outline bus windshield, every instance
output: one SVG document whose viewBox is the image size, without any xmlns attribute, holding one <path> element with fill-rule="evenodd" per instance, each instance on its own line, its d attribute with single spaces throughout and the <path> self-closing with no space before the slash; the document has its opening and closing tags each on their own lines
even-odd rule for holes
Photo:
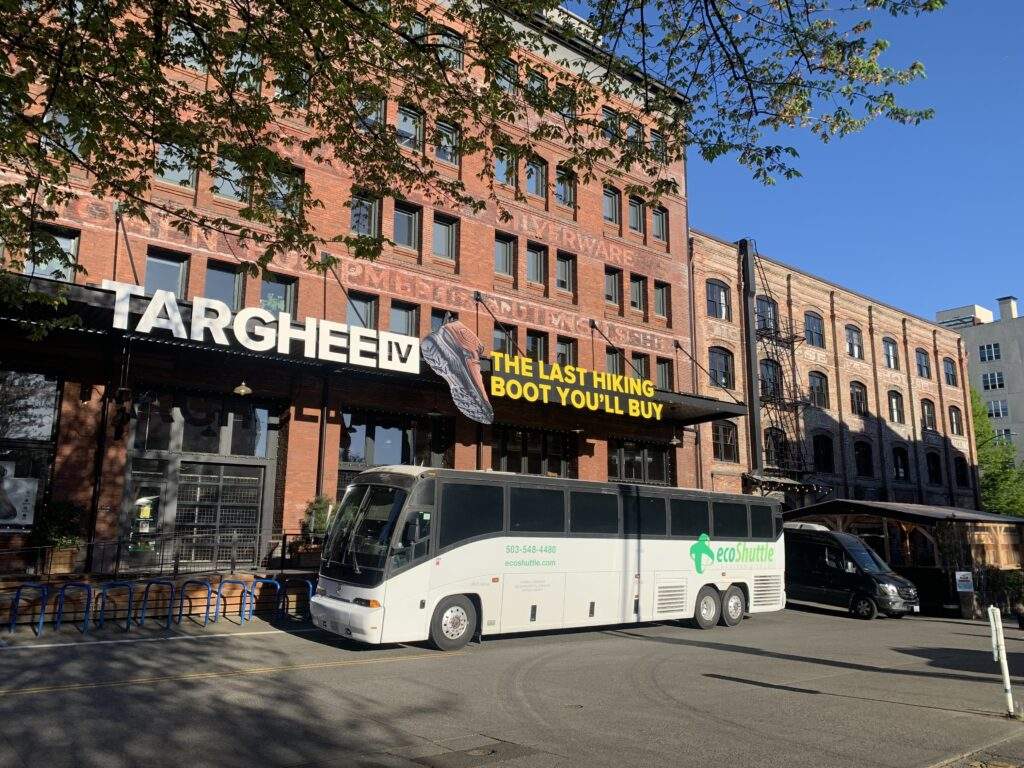
<svg viewBox="0 0 1024 768">
<path fill-rule="evenodd" d="M 321 573 L 327 577 L 365 586 L 373 586 L 382 582 L 392 533 L 406 499 L 407 491 L 392 486 L 359 484 L 351 486 L 347 489 L 331 525 L 324 550 Z"/>
<path fill-rule="evenodd" d="M 843 541 L 844 546 L 850 556 L 865 573 L 874 574 L 892 573 L 891 569 L 886 562 L 877 555 L 872 548 L 855 538 L 850 538 Z"/>
</svg>

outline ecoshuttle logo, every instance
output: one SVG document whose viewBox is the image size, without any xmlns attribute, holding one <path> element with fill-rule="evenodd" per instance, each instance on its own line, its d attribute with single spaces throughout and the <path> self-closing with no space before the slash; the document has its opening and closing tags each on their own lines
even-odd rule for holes
<svg viewBox="0 0 1024 768">
<path fill-rule="evenodd" d="M 727 564 L 738 563 L 762 563 L 774 561 L 775 550 L 773 545 L 768 543 L 752 543 L 740 542 L 735 545 L 713 548 L 707 533 L 702 533 L 694 544 L 690 548 L 690 555 L 694 562 L 694 566 L 697 574 L 704 574 L 705 558 L 711 563 Z"/>
<path fill-rule="evenodd" d="M 699 574 L 703 574 L 703 559 L 706 557 L 712 564 L 715 560 L 715 554 L 709 543 L 709 537 L 707 533 L 702 533 L 694 544 L 690 548 L 690 555 L 693 559 L 696 572 Z"/>
</svg>

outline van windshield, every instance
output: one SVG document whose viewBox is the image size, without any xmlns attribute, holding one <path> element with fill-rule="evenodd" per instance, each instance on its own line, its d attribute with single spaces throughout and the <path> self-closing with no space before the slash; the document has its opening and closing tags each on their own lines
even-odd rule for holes
<svg viewBox="0 0 1024 768">
<path fill-rule="evenodd" d="M 868 546 L 858 539 L 851 537 L 843 539 L 842 543 L 850 556 L 865 573 L 878 574 L 892 573 L 891 567 Z"/>
<path fill-rule="evenodd" d="M 356 484 L 347 489 L 331 524 L 323 554 L 321 572 L 324 576 L 364 586 L 374 586 L 382 582 L 392 533 L 407 496 L 407 491 L 393 486 Z"/>
</svg>

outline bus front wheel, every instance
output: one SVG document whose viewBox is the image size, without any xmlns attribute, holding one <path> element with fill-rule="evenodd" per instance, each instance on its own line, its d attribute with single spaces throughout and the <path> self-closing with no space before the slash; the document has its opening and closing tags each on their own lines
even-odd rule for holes
<svg viewBox="0 0 1024 768">
<path fill-rule="evenodd" d="M 700 629 L 711 629 L 718 623 L 721 613 L 722 606 L 720 594 L 714 587 L 706 586 L 699 591 L 696 599 L 695 612 L 695 622 Z"/>
<path fill-rule="evenodd" d="M 459 649 L 466 645 L 472 637 L 477 625 L 477 612 L 472 602 L 462 594 L 442 599 L 435 609 L 430 626 L 430 641 L 438 650 L 451 651 Z"/>
</svg>

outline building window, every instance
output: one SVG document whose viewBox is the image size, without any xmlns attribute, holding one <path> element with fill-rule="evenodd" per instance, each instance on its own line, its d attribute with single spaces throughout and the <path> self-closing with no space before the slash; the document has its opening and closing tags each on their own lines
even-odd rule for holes
<svg viewBox="0 0 1024 768">
<path fill-rule="evenodd" d="M 558 336 L 556 340 L 556 362 L 560 365 L 577 365 L 577 343 L 575 339 Z"/>
<path fill-rule="evenodd" d="M 898 482 L 910 482 L 910 468 L 909 455 L 907 449 L 901 446 L 897 446 L 892 449 L 893 468 L 894 480 Z"/>
<path fill-rule="evenodd" d="M 156 290 L 166 290 L 174 294 L 177 299 L 184 299 L 186 295 L 186 290 L 188 267 L 188 255 L 151 247 L 147 253 L 144 288 L 146 294 L 152 296 Z"/>
<path fill-rule="evenodd" d="M 538 430 L 527 430 L 499 426 L 495 428 L 492 443 L 492 470 L 552 477 L 576 477 L 578 460 L 577 442 L 572 435 Z"/>
<path fill-rule="evenodd" d="M 652 154 L 660 163 L 664 164 L 668 162 L 667 153 L 667 146 L 664 137 L 661 133 L 654 131 L 650 131 L 650 142 Z"/>
<path fill-rule="evenodd" d="M 422 150 L 423 142 L 423 117 L 419 111 L 409 107 L 400 107 L 398 111 L 395 128 L 398 142 L 400 146 L 416 151 Z"/>
<path fill-rule="evenodd" d="M 460 132 L 457 126 L 444 122 L 437 122 L 436 127 L 436 136 L 435 157 L 440 161 L 452 165 L 458 165 L 460 161 Z"/>
<path fill-rule="evenodd" d="M 48 496 L 49 484 L 53 476 L 53 466 L 60 388 L 58 379 L 39 374 L 0 369 L 0 484 L 3 502 L 0 506 L 5 533 L 27 533 L 34 522 L 36 513 L 42 508 Z"/>
<path fill-rule="evenodd" d="M 983 390 L 990 391 L 988 390 L 1002 389 L 1005 387 L 1004 372 L 999 371 L 997 372 L 987 372 L 982 374 L 982 384 Z"/>
<path fill-rule="evenodd" d="M 495 180 L 500 184 L 511 187 L 517 186 L 517 164 L 515 156 L 512 152 L 507 149 L 500 147 L 495 147 L 494 152 L 494 172 Z"/>
<path fill-rule="evenodd" d="M 626 121 L 626 126 L 625 137 L 628 144 L 635 149 L 639 149 L 643 147 L 645 143 L 645 139 L 643 126 L 637 121 L 631 118 Z"/>
<path fill-rule="evenodd" d="M 576 177 L 570 170 L 559 167 L 556 173 L 556 181 L 555 198 L 557 203 L 570 208 L 575 207 L 576 197 Z"/>
<path fill-rule="evenodd" d="M 339 471 L 338 494 L 342 495 L 353 475 L 368 467 L 386 465 L 410 465 L 438 467 L 453 467 L 454 435 L 454 419 L 425 416 L 419 417 L 396 414 L 344 412 L 339 445 Z"/>
<path fill-rule="evenodd" d="M 620 221 L 621 196 L 617 189 L 610 187 L 605 187 L 603 194 L 603 215 L 604 221 L 613 224 L 618 225 Z"/>
<path fill-rule="evenodd" d="M 403 203 L 396 203 L 394 213 L 394 241 L 396 246 L 418 251 L 420 247 L 421 229 L 421 220 L 422 212 L 420 208 Z"/>
<path fill-rule="evenodd" d="M 639 233 L 645 232 L 645 204 L 641 199 L 634 197 L 629 197 L 629 210 L 628 223 L 630 230 Z"/>
<path fill-rule="evenodd" d="M 1008 418 L 1009 416 L 1008 400 L 994 400 L 987 403 L 987 410 L 989 418 Z"/>
<path fill-rule="evenodd" d="M 675 391 L 674 380 L 673 361 L 669 359 L 658 358 L 656 364 L 656 388 L 667 391 Z"/>
<path fill-rule="evenodd" d="M 713 454 L 715 460 L 734 463 L 739 462 L 738 429 L 735 423 L 728 421 L 714 421 L 712 425 L 712 432 Z"/>
<path fill-rule="evenodd" d="M 920 378 L 931 379 L 930 355 L 926 350 L 919 348 L 915 351 L 916 359 L 917 373 Z"/>
<path fill-rule="evenodd" d="M 170 22 L 168 33 L 172 60 L 179 62 L 182 67 L 199 72 L 206 72 L 206 67 L 203 60 L 203 35 L 182 20 L 175 19 Z"/>
<path fill-rule="evenodd" d="M 622 271 L 611 267 L 605 267 L 605 277 L 604 281 L 605 287 L 605 299 L 606 303 L 621 307 L 621 293 Z"/>
<path fill-rule="evenodd" d="M 504 353 L 508 355 L 513 355 L 517 354 L 517 328 L 514 326 L 497 324 L 494 328 L 492 338 L 492 350 Z"/>
<path fill-rule="evenodd" d="M 652 212 L 652 234 L 655 239 L 667 243 L 669 230 L 668 225 L 668 212 L 665 208 L 657 207 Z"/>
<path fill-rule="evenodd" d="M 961 410 L 956 406 L 950 406 L 949 410 L 950 430 L 951 433 L 956 436 L 964 436 L 964 429 L 963 416 Z"/>
<path fill-rule="evenodd" d="M 728 350 L 721 347 L 711 347 L 708 352 L 710 381 L 711 385 L 728 389 L 733 389 L 735 380 L 734 365 L 734 355 Z"/>
<path fill-rule="evenodd" d="M 661 485 L 672 485 L 674 481 L 674 464 L 675 452 L 667 445 L 655 444 L 629 440 L 610 440 L 608 446 L 608 480 L 612 482 L 620 481 L 644 484 Z"/>
<path fill-rule="evenodd" d="M 943 360 L 944 375 L 946 384 L 951 387 L 958 387 L 958 377 L 956 364 L 954 360 L 948 357 Z"/>
<path fill-rule="evenodd" d="M 155 162 L 155 175 L 161 180 L 168 183 L 187 188 L 194 188 L 196 184 L 196 177 L 197 173 L 195 163 L 188 153 L 174 145 L 162 144 L 157 146 Z"/>
<path fill-rule="evenodd" d="M 347 298 L 346 322 L 350 327 L 377 328 L 377 297 L 372 295 L 353 292 L 349 292 Z"/>
<path fill-rule="evenodd" d="M 939 454 L 933 451 L 928 451 L 925 456 L 926 462 L 927 481 L 929 485 L 941 486 L 943 482 L 942 460 Z"/>
<path fill-rule="evenodd" d="M 528 243 L 526 252 L 527 258 L 527 281 L 534 283 L 547 285 L 547 249 L 543 246 L 532 243 Z"/>
<path fill-rule="evenodd" d="M 902 394 L 896 391 L 890 391 L 888 394 L 889 418 L 890 422 L 902 424 L 905 422 L 904 400 Z"/>
<path fill-rule="evenodd" d="M 645 354 L 634 352 L 631 356 L 631 368 L 630 375 L 643 379 L 650 379 L 650 358 Z"/>
<path fill-rule="evenodd" d="M 731 320 L 731 304 L 730 289 L 726 284 L 716 280 L 710 280 L 706 282 L 707 316 L 723 320 Z"/>
<path fill-rule="evenodd" d="M 459 233 L 459 223 L 457 219 L 435 213 L 433 219 L 432 242 L 432 252 L 434 256 L 449 261 L 456 261 L 458 253 Z"/>
<path fill-rule="evenodd" d="M 755 313 L 756 319 L 756 329 L 763 331 L 777 332 L 779 328 L 778 321 L 778 305 L 774 300 L 766 296 L 757 296 L 756 301 Z"/>
<path fill-rule="evenodd" d="M 825 338 L 824 321 L 821 315 L 814 312 L 807 312 L 804 317 L 805 329 L 805 340 L 808 345 L 820 348 L 826 348 Z"/>
<path fill-rule="evenodd" d="M 264 309 L 273 313 L 286 313 L 295 316 L 296 283 L 295 279 L 269 273 L 265 273 L 262 278 L 260 296 L 260 306 Z"/>
<path fill-rule="evenodd" d="M 924 398 L 921 402 L 921 409 L 922 427 L 923 429 L 935 431 L 937 429 L 935 407 L 933 401 Z"/>
<path fill-rule="evenodd" d="M 242 273 L 232 265 L 214 261 L 207 261 L 203 295 L 208 298 L 215 299 L 223 302 L 233 311 L 237 311 L 242 305 Z"/>
<path fill-rule="evenodd" d="M 785 433 L 781 429 L 774 427 L 770 427 L 764 430 L 764 445 L 765 461 L 768 466 L 782 467 L 787 465 L 788 443 Z"/>
<path fill-rule="evenodd" d="M 759 366 L 760 394 L 762 399 L 772 401 L 781 401 L 783 397 L 783 375 L 781 365 L 774 359 L 761 359 Z"/>
<path fill-rule="evenodd" d="M 1001 359 L 1001 349 L 999 343 L 983 344 L 979 348 L 981 362 L 989 362 Z"/>
<path fill-rule="evenodd" d="M 816 472 L 830 474 L 834 472 L 834 444 L 831 435 L 819 434 L 813 437 L 812 442 L 813 465 Z"/>
<path fill-rule="evenodd" d="M 511 277 L 515 276 L 515 258 L 516 242 L 515 238 L 496 233 L 494 245 L 494 268 L 496 273 Z"/>
<path fill-rule="evenodd" d="M 463 37 L 452 30 L 445 28 L 436 35 L 437 54 L 439 59 L 444 66 L 451 69 L 463 69 Z"/>
<path fill-rule="evenodd" d="M 900 366 L 898 347 L 897 343 L 893 338 L 885 337 L 882 341 L 884 362 L 886 368 L 893 370 L 899 370 Z"/>
<path fill-rule="evenodd" d="M 864 354 L 862 334 L 860 329 L 854 325 L 847 325 L 845 328 L 847 348 L 847 355 L 856 359 L 864 359 Z"/>
<path fill-rule="evenodd" d="M 548 93 L 548 82 L 545 76 L 535 70 L 528 68 L 526 86 L 527 92 L 534 97 L 543 99 Z"/>
<path fill-rule="evenodd" d="M 854 444 L 854 455 L 856 476 L 864 478 L 870 478 L 874 477 L 873 451 L 871 445 L 865 441 L 856 441 Z"/>
<path fill-rule="evenodd" d="M 614 374 L 623 374 L 625 366 L 624 361 L 624 355 L 622 351 L 614 347 L 606 347 L 606 364 L 605 368 L 606 372 Z"/>
<path fill-rule="evenodd" d="M 376 237 L 380 231 L 379 216 L 380 204 L 379 200 L 355 194 L 350 201 L 350 230 L 358 235 Z"/>
<path fill-rule="evenodd" d="M 576 287 L 576 258 L 574 255 L 559 251 L 556 256 L 556 288 L 568 292 L 574 292 Z"/>
<path fill-rule="evenodd" d="M 654 315 L 664 318 L 668 317 L 670 306 L 670 286 L 666 283 L 656 281 L 654 287 Z"/>
<path fill-rule="evenodd" d="M 41 277 L 63 281 L 73 281 L 78 253 L 80 234 L 77 230 L 37 225 L 32 237 L 33 260 L 26 260 L 23 266 L 24 273 L 33 277 Z M 4 250 L 0 240 L 0 258 Z"/>
<path fill-rule="evenodd" d="M 528 194 L 540 197 L 546 197 L 547 191 L 547 166 L 546 162 L 539 158 L 535 157 L 528 160 L 526 164 L 526 190 Z"/>
<path fill-rule="evenodd" d="M 647 308 L 647 281 L 646 277 L 634 274 L 630 274 L 630 307 L 635 310 L 645 312 Z"/>
<path fill-rule="evenodd" d="M 546 332 L 531 330 L 527 330 L 526 335 L 526 356 L 534 360 L 543 362 L 547 361 L 547 356 L 548 336 Z"/>
<path fill-rule="evenodd" d="M 382 124 L 385 118 L 385 102 L 383 99 L 379 100 L 372 100 L 364 98 L 357 98 L 354 100 L 355 106 L 355 117 L 357 122 L 356 126 L 357 130 L 369 132 L 376 130 L 379 125 Z"/>
<path fill-rule="evenodd" d="M 809 400 L 810 404 L 819 408 L 826 409 L 830 407 L 830 403 L 828 383 L 828 379 L 826 375 L 817 371 L 811 371 L 808 376 L 809 391 Z"/>
<path fill-rule="evenodd" d="M 954 459 L 955 481 L 957 486 L 963 488 L 969 488 L 971 485 L 969 465 L 963 456 L 956 456 Z"/>
<path fill-rule="evenodd" d="M 602 108 L 602 134 L 605 140 L 609 141 L 613 141 L 619 136 L 620 126 L 620 121 L 618 113 L 613 109 L 606 107 Z"/>
<path fill-rule="evenodd" d="M 270 173 L 266 195 L 266 202 L 269 207 L 281 215 L 297 216 L 303 207 L 304 169 L 289 165 L 284 169 Z"/>
<path fill-rule="evenodd" d="M 517 93 L 519 85 L 518 78 L 518 65 L 513 59 L 505 59 L 498 65 L 494 74 L 494 81 L 500 90 L 508 94 L 513 94 Z"/>
<path fill-rule="evenodd" d="M 1011 443 L 1014 436 L 1013 431 L 1009 428 L 995 428 L 996 440 L 1006 443 Z"/>
<path fill-rule="evenodd" d="M 439 330 L 444 324 L 458 320 L 458 313 L 454 311 L 438 308 L 431 309 L 431 333 Z"/>
<path fill-rule="evenodd" d="M 864 384 L 855 381 L 850 383 L 850 396 L 851 412 L 856 415 L 861 416 L 868 416 L 868 393 L 867 388 Z"/>
<path fill-rule="evenodd" d="M 391 301 L 389 320 L 389 331 L 395 333 L 419 337 L 419 307 L 414 304 L 396 301 Z"/>
</svg>

